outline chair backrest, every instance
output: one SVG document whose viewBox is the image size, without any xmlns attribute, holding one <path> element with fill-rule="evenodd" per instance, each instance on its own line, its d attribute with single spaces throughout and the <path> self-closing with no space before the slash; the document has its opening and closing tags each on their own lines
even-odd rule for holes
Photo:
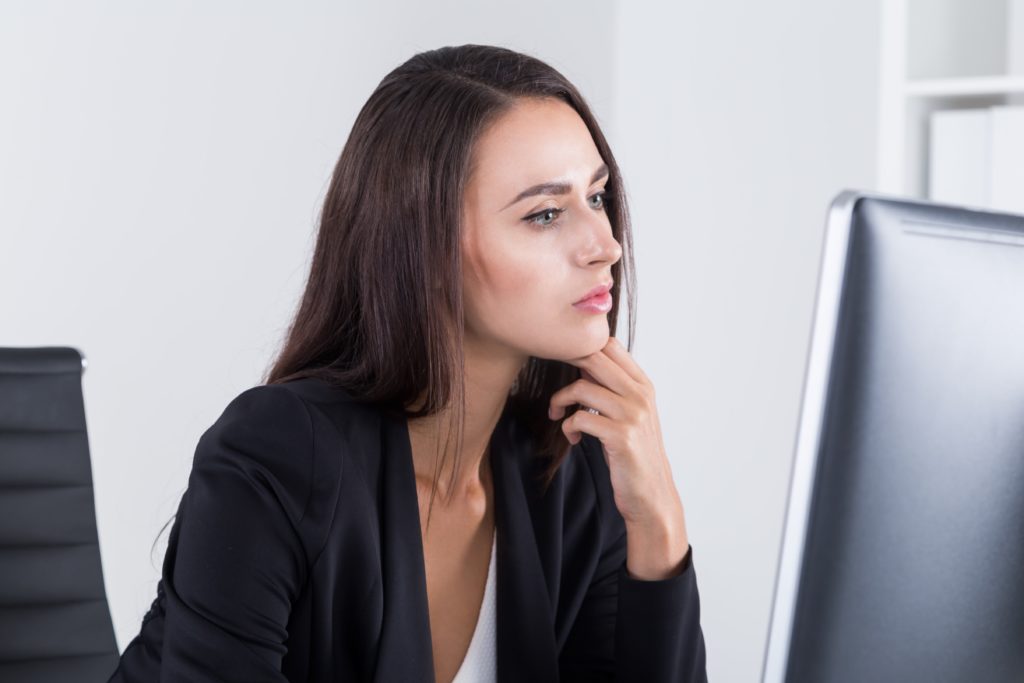
<svg viewBox="0 0 1024 683">
<path fill-rule="evenodd" d="M 86 361 L 77 349 L 66 347 L 0 347 L 0 681 L 15 683 L 105 682 L 116 667 L 119 656 L 103 580 L 95 512 L 92 477 L 81 380 Z"/>
</svg>

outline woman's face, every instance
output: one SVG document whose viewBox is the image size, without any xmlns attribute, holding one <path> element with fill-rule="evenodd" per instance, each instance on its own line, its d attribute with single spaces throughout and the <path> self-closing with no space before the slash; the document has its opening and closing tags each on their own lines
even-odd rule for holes
<svg viewBox="0 0 1024 683">
<path fill-rule="evenodd" d="M 475 149 L 476 167 L 465 189 L 462 242 L 463 278 L 467 342 L 509 348 L 517 355 L 560 360 L 580 357 L 601 350 L 609 338 L 608 312 L 588 310 L 572 305 L 595 287 L 612 282 L 611 269 L 622 253 L 604 208 L 602 193 L 609 177 L 603 160 L 583 120 L 570 106 L 559 100 L 523 99 L 482 134 Z"/>
</svg>

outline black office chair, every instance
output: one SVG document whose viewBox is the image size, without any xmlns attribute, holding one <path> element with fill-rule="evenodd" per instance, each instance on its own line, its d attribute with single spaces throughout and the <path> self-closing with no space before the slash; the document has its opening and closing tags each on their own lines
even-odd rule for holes
<svg viewBox="0 0 1024 683">
<path fill-rule="evenodd" d="M 119 656 L 103 580 L 95 514 L 91 467 L 81 380 L 86 361 L 77 349 L 67 347 L 9 348 L 0 348 L 0 680 L 4 683 L 85 683 L 106 681 L 118 664 Z"/>
</svg>

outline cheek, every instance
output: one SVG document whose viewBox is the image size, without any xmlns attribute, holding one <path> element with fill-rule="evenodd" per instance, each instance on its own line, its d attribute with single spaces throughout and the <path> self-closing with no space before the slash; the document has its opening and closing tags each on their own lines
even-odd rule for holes
<svg viewBox="0 0 1024 683">
<path fill-rule="evenodd" d="M 571 254 L 559 248 L 558 241 L 536 236 L 503 236 L 499 244 L 494 238 L 463 244 L 463 280 L 466 330 L 472 335 L 514 348 L 527 355 L 555 359 L 576 358 L 601 349 L 607 340 L 608 325 L 606 316 L 582 314 L 572 307 L 572 299 L 579 289 L 579 275 L 574 270 Z"/>
<path fill-rule="evenodd" d="M 559 312 L 559 303 L 564 296 L 565 264 L 558 254 L 543 248 L 542 240 L 513 236 L 498 240 L 482 237 L 465 243 L 463 255 L 464 290 L 467 318 L 474 319 L 493 332 L 511 333 L 518 328 L 522 333 L 524 324 L 533 325 L 554 320 Z"/>
</svg>

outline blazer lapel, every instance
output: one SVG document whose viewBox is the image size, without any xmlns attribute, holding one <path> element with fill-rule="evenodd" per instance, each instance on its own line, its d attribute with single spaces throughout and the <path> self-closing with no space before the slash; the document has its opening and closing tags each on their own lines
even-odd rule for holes
<svg viewBox="0 0 1024 683">
<path fill-rule="evenodd" d="M 435 682 L 422 539 L 420 527 L 416 484 L 407 424 L 403 414 L 384 409 L 382 415 L 379 504 L 381 531 L 382 576 L 384 595 L 383 623 L 374 678 L 376 683 L 395 683 L 409 681 Z"/>
<path fill-rule="evenodd" d="M 507 409 L 494 429 L 489 450 L 494 481 L 497 540 L 496 574 L 497 652 L 498 683 L 509 683 L 527 680 L 536 683 L 558 680 L 558 662 L 553 610 L 538 551 L 524 485 L 531 462 L 526 440 L 521 439 Z M 381 498 L 382 575 L 385 594 L 383 624 L 374 682 L 381 683 L 420 681 L 434 682 L 432 648 L 423 549 L 413 462 L 406 419 L 402 413 L 384 410 L 382 423 Z"/>
<path fill-rule="evenodd" d="M 558 661 L 554 627 L 554 610 L 543 572 L 529 509 L 524 481 L 530 481 L 532 460 L 527 441 L 521 437 L 512 418 L 506 409 L 492 436 L 490 455 L 495 485 L 497 541 L 497 683 L 509 683 L 526 680 L 536 683 L 558 680 Z"/>
</svg>

